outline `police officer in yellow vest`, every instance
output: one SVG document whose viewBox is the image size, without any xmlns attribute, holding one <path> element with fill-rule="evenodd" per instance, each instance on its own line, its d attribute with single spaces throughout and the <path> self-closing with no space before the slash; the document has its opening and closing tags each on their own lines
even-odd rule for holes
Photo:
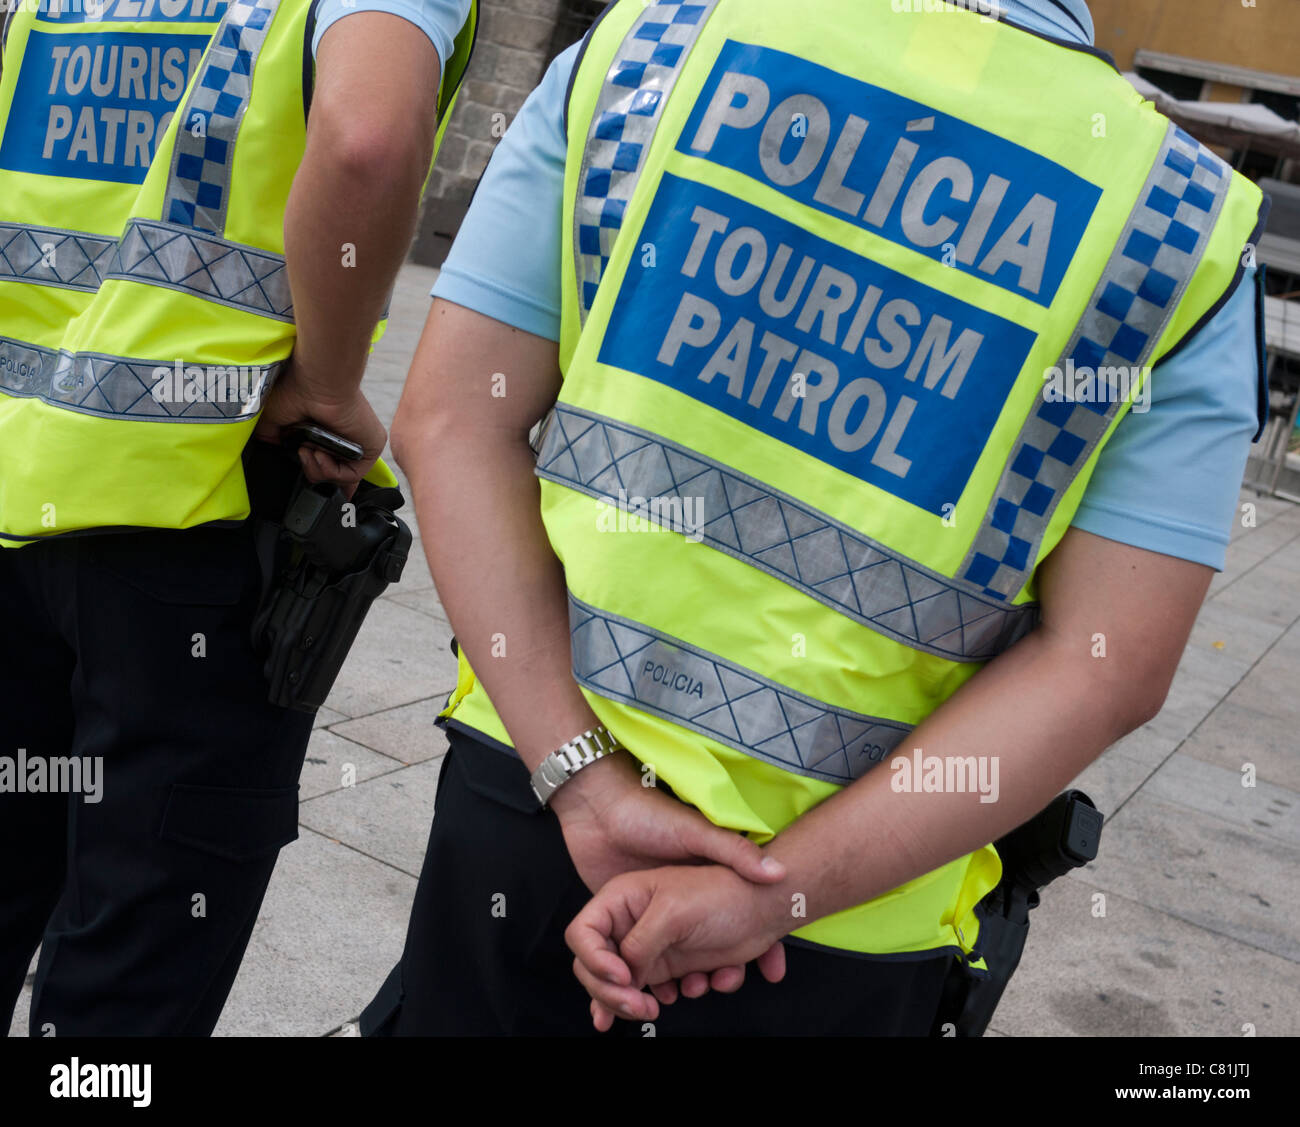
<svg viewBox="0 0 1300 1127">
<path fill-rule="evenodd" d="M 290 426 L 312 420 L 363 446 L 355 465 L 303 451 L 302 468 L 313 481 L 395 480 L 379 459 L 387 434 L 358 388 L 369 347 L 411 235 L 438 128 L 462 75 L 473 36 L 472 0 L 429 0 L 400 8 L 384 0 L 43 0 L 10 9 L 0 75 L 0 599 L 7 642 L 0 668 L 0 856 L 0 1000 L 7 1022 L 39 943 L 29 1027 L 34 1035 L 209 1034 L 233 981 L 280 847 L 296 837 L 297 782 L 313 717 L 274 706 L 248 635 L 263 585 L 248 518 L 260 481 L 242 465 L 252 434 L 274 441 Z"/>
<path fill-rule="evenodd" d="M 1250 243 L 1260 223 L 1261 192 L 1145 102 L 1091 43 L 1091 20 L 1081 0 L 1009 0 L 998 14 L 885 0 L 621 0 L 550 71 L 497 150 L 445 269 L 394 430 L 394 448 L 411 479 L 433 573 L 460 646 L 460 680 L 442 716 L 451 743 L 404 956 L 362 1020 L 375 1033 L 658 1032 L 928 1033 L 951 960 L 984 970 L 977 904 L 1000 880 L 995 839 L 1029 818 L 1108 746 L 1158 711 L 1226 539 L 1258 410 L 1260 367 Z"/>
</svg>

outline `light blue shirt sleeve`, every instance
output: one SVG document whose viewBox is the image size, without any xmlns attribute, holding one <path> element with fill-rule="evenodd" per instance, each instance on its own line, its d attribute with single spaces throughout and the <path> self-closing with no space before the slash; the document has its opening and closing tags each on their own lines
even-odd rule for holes
<svg viewBox="0 0 1300 1127">
<path fill-rule="evenodd" d="M 1232 296 L 1176 357 L 1152 369 L 1150 410 L 1126 414 L 1103 449 L 1073 525 L 1095 535 L 1221 569 L 1251 439 L 1257 428 L 1257 358 L 1254 316 L 1254 271 L 1249 271 Z M 481 181 L 471 207 L 432 292 L 434 296 L 459 304 L 539 336 L 558 341 L 560 328 L 561 236 L 566 140 L 563 123 L 567 88 L 579 49 L 575 44 L 556 59 L 500 142 Z M 1007 16 L 1021 26 L 1060 38 L 1090 44 L 1093 24 L 1083 0 L 1061 0 L 1068 14 L 1048 0 L 1009 0 Z"/>
<path fill-rule="evenodd" d="M 564 129 L 564 107 L 568 83 L 580 48 L 577 43 L 558 56 L 500 140 L 478 186 L 470 208 L 432 290 L 433 296 L 459 304 L 538 336 L 557 341 L 560 334 L 561 236 L 567 142 Z"/>
<path fill-rule="evenodd" d="M 445 67 L 447 58 L 451 55 L 455 38 L 467 20 L 472 0 L 320 0 L 312 43 L 312 52 L 314 58 L 323 33 L 339 19 L 363 11 L 387 13 L 401 17 L 424 31 L 431 41 L 438 55 L 440 68 Z"/>
<path fill-rule="evenodd" d="M 1058 38 L 1086 43 L 1091 46 L 1094 42 L 1094 27 L 1090 12 L 1084 0 L 997 0 L 997 6 L 1003 10 L 1010 21 L 1037 32 Z"/>
</svg>

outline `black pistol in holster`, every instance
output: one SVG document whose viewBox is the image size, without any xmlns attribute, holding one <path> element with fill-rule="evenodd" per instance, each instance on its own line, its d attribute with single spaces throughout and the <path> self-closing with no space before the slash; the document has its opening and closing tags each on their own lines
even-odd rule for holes
<svg viewBox="0 0 1300 1127">
<path fill-rule="evenodd" d="M 981 926 L 976 948 L 969 959 L 956 958 L 944 985 L 940 1007 L 931 1031 L 931 1036 L 979 1037 L 985 1033 L 1007 985 L 1020 960 L 1029 930 L 1029 912 L 1039 905 L 1039 891 L 1062 875 L 1095 859 L 1104 818 L 1084 791 L 1069 790 L 1056 797 L 1043 811 L 994 843 L 1004 869 L 1000 883 L 975 907 Z M 983 956 L 988 972 L 975 971 L 968 963 Z"/>
<path fill-rule="evenodd" d="M 325 700 L 375 598 L 402 576 L 412 541 L 411 529 L 393 512 L 405 502 L 400 490 L 360 482 L 351 501 L 333 483 L 311 484 L 298 472 L 279 518 L 262 509 L 256 542 L 263 575 L 263 598 L 250 633 L 255 651 L 263 658 L 271 703 L 299 711 L 314 712 Z"/>
</svg>

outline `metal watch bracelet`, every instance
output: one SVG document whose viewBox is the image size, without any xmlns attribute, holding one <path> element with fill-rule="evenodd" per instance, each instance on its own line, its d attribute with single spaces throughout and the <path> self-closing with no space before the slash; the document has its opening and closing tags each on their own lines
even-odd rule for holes
<svg viewBox="0 0 1300 1127">
<path fill-rule="evenodd" d="M 546 808 L 553 794 L 579 771 L 600 759 L 625 748 L 603 725 L 598 725 L 567 742 L 546 757 L 532 774 L 530 780 L 531 787 L 542 808 Z"/>
</svg>

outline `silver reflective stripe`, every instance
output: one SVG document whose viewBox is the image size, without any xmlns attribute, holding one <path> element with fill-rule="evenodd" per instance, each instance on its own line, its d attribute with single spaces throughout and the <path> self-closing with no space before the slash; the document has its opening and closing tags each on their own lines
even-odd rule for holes
<svg viewBox="0 0 1300 1127">
<path fill-rule="evenodd" d="M 637 514 L 687 534 L 786 583 L 828 607 L 910 647 L 954 661 L 985 661 L 1004 651 L 1031 630 L 1036 622 L 1038 604 L 1008 606 L 901 555 L 791 496 L 727 466 L 645 430 L 560 403 L 547 424 L 536 469 L 539 476 L 620 506 L 634 506 Z"/>
<path fill-rule="evenodd" d="M 1146 183 L 1070 341 L 1055 366 L 1111 371 L 1094 377 L 1087 394 L 1103 402 L 1049 402 L 1047 381 L 1038 403 L 1017 438 L 984 518 L 958 575 L 1000 600 L 1015 597 L 1030 577 L 1050 518 L 1123 403 L 1112 391 L 1122 369 L 1129 379 L 1146 365 L 1201 260 L 1230 185 L 1232 174 L 1227 164 L 1171 123 Z"/>
<path fill-rule="evenodd" d="M 226 240 L 220 237 L 173 224 L 139 219 L 130 220 L 105 276 L 162 286 L 241 310 L 292 323 L 292 301 L 284 257 Z"/>
<path fill-rule="evenodd" d="M 117 240 L 91 233 L 33 225 L 2 222 L 0 226 L 0 280 L 33 283 L 90 292 L 96 291 L 102 280 L 102 273 L 111 257 Z"/>
<path fill-rule="evenodd" d="M 755 758 L 800 775 L 844 786 L 874 767 L 912 731 L 910 726 L 831 706 L 647 626 L 599 610 L 569 594 L 573 673 L 580 685 L 601 696 L 617 700 L 690 729 Z"/>
<path fill-rule="evenodd" d="M 175 364 L 42 348 L 0 336 L 0 393 L 18 398 L 34 398 L 76 412 L 117 419 L 211 423 L 247 420 L 257 413 L 284 365 L 241 367 L 182 367 L 183 378 L 177 380 Z"/>
<path fill-rule="evenodd" d="M 718 0 L 660 0 L 643 0 L 645 9 L 624 38 L 609 69 L 593 114 L 579 178 L 574 223 L 574 246 L 579 317 L 585 323 L 623 221 L 625 211 L 638 183 L 662 110 L 688 56 Z"/>
<path fill-rule="evenodd" d="M 216 234 L 224 234 L 235 145 L 251 91 L 253 69 L 281 0 L 233 0 L 209 46 L 179 120 L 162 214 L 165 221 Z"/>
</svg>

